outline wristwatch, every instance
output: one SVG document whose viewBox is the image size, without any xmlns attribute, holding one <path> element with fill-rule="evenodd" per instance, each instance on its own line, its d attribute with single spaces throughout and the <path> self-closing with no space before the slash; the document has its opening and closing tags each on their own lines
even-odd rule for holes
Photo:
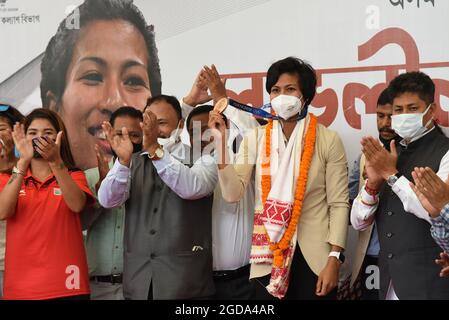
<svg viewBox="0 0 449 320">
<path fill-rule="evenodd" d="M 400 177 L 401 176 L 398 171 L 398 173 L 395 174 L 388 177 L 386 181 L 389 186 L 392 187 L 393 187 L 393 186 L 397 181 Z"/>
<path fill-rule="evenodd" d="M 160 160 L 164 155 L 164 151 L 163 147 L 159 145 L 156 149 L 153 155 L 150 155 L 148 152 L 148 157 L 152 160 Z"/>
<path fill-rule="evenodd" d="M 24 176 L 25 176 L 25 173 L 23 172 L 15 166 L 14 166 L 12 170 L 13 175 L 14 174 L 18 174 Z"/>
<path fill-rule="evenodd" d="M 214 107 L 214 110 L 220 112 L 218 113 L 223 113 L 226 108 L 227 108 L 228 104 L 228 98 L 224 97 L 217 101 L 217 102 Z"/>
<path fill-rule="evenodd" d="M 343 253 L 341 252 L 336 251 L 332 251 L 329 253 L 329 257 L 334 257 L 338 259 L 341 264 L 343 264 L 345 260 L 345 257 Z"/>
</svg>

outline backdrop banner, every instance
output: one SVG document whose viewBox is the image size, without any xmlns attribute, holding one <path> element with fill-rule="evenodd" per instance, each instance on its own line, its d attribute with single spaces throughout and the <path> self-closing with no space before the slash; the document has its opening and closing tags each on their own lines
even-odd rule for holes
<svg viewBox="0 0 449 320">
<path fill-rule="evenodd" d="M 265 88 L 266 70 L 275 61 L 292 55 L 310 62 L 317 72 L 318 82 L 317 93 L 309 109 L 325 125 L 339 133 L 344 143 L 350 169 L 360 153 L 360 138 L 365 135 L 377 136 L 376 119 L 376 104 L 379 94 L 395 76 L 406 71 L 421 70 L 434 80 L 436 87 L 435 99 L 439 124 L 449 128 L 449 43 L 447 33 L 449 29 L 449 1 L 437 0 L 241 0 L 237 1 L 197 0 L 135 0 L 133 10 L 136 20 L 141 13 L 147 25 L 141 29 L 120 20 L 120 14 L 126 15 L 130 1 L 122 0 L 122 13 L 110 12 L 99 4 L 102 0 L 89 0 L 89 11 L 81 6 L 85 0 L 0 0 L 0 62 L 0 102 L 12 104 L 25 114 L 38 107 L 47 107 L 58 111 L 66 123 L 75 160 L 82 170 L 97 166 L 93 147 L 96 143 L 108 149 L 101 132 L 101 124 L 120 105 L 132 105 L 143 110 L 148 96 L 160 93 L 175 95 L 180 99 L 188 93 L 196 76 L 204 65 L 215 64 L 226 83 L 229 97 L 243 104 L 260 107 L 270 101 Z M 349 237 L 347 266 L 351 261 L 351 251 L 355 242 L 355 232 L 351 231 Z M 110 14 L 117 18 L 113 23 L 107 23 L 102 18 Z M 344 268 L 342 277 L 347 276 L 349 268 Z"/>
</svg>

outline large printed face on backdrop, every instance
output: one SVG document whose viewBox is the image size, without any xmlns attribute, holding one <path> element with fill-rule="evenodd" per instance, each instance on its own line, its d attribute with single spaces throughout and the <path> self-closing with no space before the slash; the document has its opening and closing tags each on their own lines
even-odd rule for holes
<svg viewBox="0 0 449 320">
<path fill-rule="evenodd" d="M 107 141 L 103 139 L 101 125 L 104 120 L 109 121 L 111 113 L 122 106 L 132 106 L 141 110 L 145 107 L 147 99 L 151 96 L 148 68 L 148 51 L 142 34 L 130 23 L 123 20 L 99 20 L 82 27 L 74 49 L 71 61 L 66 73 L 66 87 L 58 106 L 55 101 L 52 106 L 58 111 L 67 127 L 71 148 L 76 165 L 83 170 L 97 166 L 94 145 L 98 144 L 106 153 L 112 154 Z"/>
</svg>

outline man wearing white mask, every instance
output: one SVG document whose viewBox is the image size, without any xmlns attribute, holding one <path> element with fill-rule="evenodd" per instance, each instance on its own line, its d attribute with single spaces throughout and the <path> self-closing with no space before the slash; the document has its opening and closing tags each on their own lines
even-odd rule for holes
<svg viewBox="0 0 449 320">
<path fill-rule="evenodd" d="M 159 132 L 158 143 L 173 156 L 179 160 L 186 161 L 185 149 L 182 144 L 180 136 L 184 125 L 184 121 L 180 105 L 176 97 L 167 95 L 159 95 L 148 99 L 147 106 L 144 111 L 148 108 L 156 115 Z"/>
<path fill-rule="evenodd" d="M 393 101 L 392 129 L 402 138 L 398 149 L 392 141 L 390 152 L 381 147 L 379 142 L 371 137 L 363 137 L 362 142 L 362 150 L 366 157 L 366 171 L 368 179 L 355 201 L 351 213 L 351 223 L 356 230 L 364 230 L 375 221 L 377 226 L 380 245 L 379 265 L 380 271 L 380 299 L 394 300 L 399 299 L 449 299 L 449 279 L 440 279 L 438 266 L 434 262 L 441 250 L 431 236 L 430 230 L 431 222 L 429 214 L 422 206 L 411 187 L 412 173 L 415 167 L 429 167 L 444 179 L 449 175 L 449 139 L 445 137 L 434 121 L 436 106 L 434 100 L 435 86 L 430 77 L 421 72 L 410 72 L 400 75 L 391 81 L 389 88 Z"/>
<path fill-rule="evenodd" d="M 190 139 L 191 148 L 184 144 L 181 139 L 181 133 L 184 126 L 184 121 L 181 106 L 176 97 L 167 95 L 160 95 L 148 99 L 146 108 L 143 111 L 149 110 L 157 118 L 158 130 L 158 136 L 157 141 L 148 141 L 155 153 L 156 157 L 153 163 L 161 179 L 176 193 L 183 199 L 195 199 L 203 197 L 206 194 L 212 194 L 217 178 L 217 171 L 214 165 L 214 160 L 212 156 L 206 152 L 203 153 L 202 146 L 198 151 L 195 146 L 208 144 L 202 140 L 202 134 L 191 134 Z M 192 167 L 185 165 L 193 163 Z"/>
<path fill-rule="evenodd" d="M 316 91 L 316 74 L 312 67 L 300 59 L 289 57 L 273 63 L 267 73 L 266 89 L 270 96 L 273 114 L 258 109 L 250 111 L 260 116 L 264 114 L 269 120 L 267 125 L 253 129 L 245 136 L 232 166 L 228 159 L 230 150 L 221 144 L 225 141 L 226 125 L 219 111 L 211 112 L 209 126 L 213 131 L 219 157 L 219 180 L 224 199 L 229 202 L 236 202 L 243 198 L 249 185 L 255 184 L 255 209 L 250 260 L 251 266 L 250 275 L 255 285 L 255 299 L 336 299 L 336 288 L 340 266 L 344 259 L 342 252 L 345 246 L 347 228 L 349 217 L 347 163 L 343 146 L 338 134 L 317 123 L 317 118 L 307 112 Z M 217 110 L 223 104 L 219 101 Z"/>
</svg>

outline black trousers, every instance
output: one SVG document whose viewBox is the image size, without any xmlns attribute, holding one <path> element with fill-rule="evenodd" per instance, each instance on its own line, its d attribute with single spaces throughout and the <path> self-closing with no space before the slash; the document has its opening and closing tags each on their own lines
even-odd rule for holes
<svg viewBox="0 0 449 320">
<path fill-rule="evenodd" d="M 216 292 L 213 299 L 222 300 L 248 300 L 254 298 L 254 285 L 249 279 L 250 272 L 249 270 L 249 266 L 245 267 L 241 267 L 245 270 L 228 276 L 214 276 L 214 283 Z"/>
<path fill-rule="evenodd" d="M 290 273 L 290 280 L 288 289 L 284 299 L 287 300 L 337 300 L 337 288 L 335 288 L 325 296 L 321 297 L 316 295 L 316 284 L 318 280 L 318 276 L 311 270 L 304 258 L 299 246 L 297 245 L 292 262 Z M 267 276 L 252 279 L 255 286 L 255 299 L 260 300 L 275 300 L 276 298 L 269 294 L 265 287 L 269 284 L 271 275 L 265 275 Z"/>
</svg>

